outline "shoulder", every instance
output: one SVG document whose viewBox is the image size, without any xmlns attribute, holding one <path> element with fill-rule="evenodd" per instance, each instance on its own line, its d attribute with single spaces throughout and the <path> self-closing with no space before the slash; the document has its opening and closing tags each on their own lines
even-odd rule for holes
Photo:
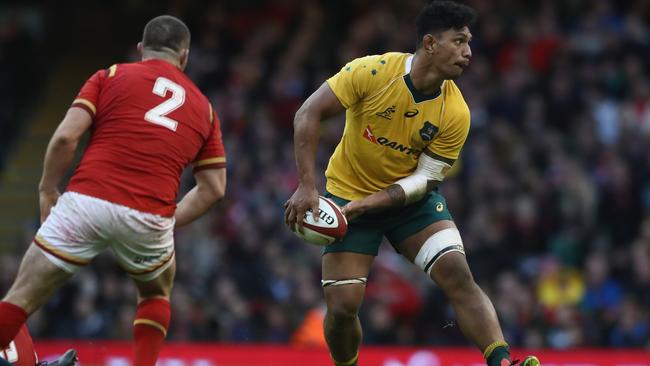
<svg viewBox="0 0 650 366">
<path fill-rule="evenodd" d="M 443 87 L 443 91 L 445 99 L 445 105 L 446 113 L 451 115 L 452 117 L 461 118 L 469 120 L 470 115 L 470 111 L 469 107 L 464 98 L 460 90 L 456 84 L 453 80 L 446 80 Z"/>
<path fill-rule="evenodd" d="M 337 75 L 330 79 L 348 80 L 348 83 L 344 83 L 340 86 L 355 88 L 363 96 L 373 95 L 377 91 L 383 89 L 393 81 L 401 78 L 405 73 L 405 64 L 410 54 L 392 52 L 379 55 L 370 55 L 355 59 L 346 64 Z"/>
<path fill-rule="evenodd" d="M 118 64 L 113 64 L 111 66 L 97 70 L 91 75 L 89 79 L 100 80 L 102 80 L 115 75 L 117 71 Z"/>
<path fill-rule="evenodd" d="M 104 69 L 100 70 L 104 72 L 104 77 L 114 77 L 118 75 L 122 75 L 125 73 L 136 71 L 140 68 L 140 62 L 135 62 L 131 63 L 117 63 L 109 66 Z"/>
<path fill-rule="evenodd" d="M 342 71 L 353 72 L 360 72 L 369 77 L 390 77 L 398 75 L 400 76 L 405 73 L 405 62 L 410 54 L 395 52 L 391 52 L 379 55 L 370 55 L 355 59 L 346 64 Z"/>
<path fill-rule="evenodd" d="M 120 63 L 116 64 L 113 64 L 105 68 L 98 70 L 90 77 L 100 82 L 103 82 L 107 80 L 114 80 L 121 79 L 128 75 L 139 74 L 140 70 L 137 70 L 137 63 Z"/>
</svg>

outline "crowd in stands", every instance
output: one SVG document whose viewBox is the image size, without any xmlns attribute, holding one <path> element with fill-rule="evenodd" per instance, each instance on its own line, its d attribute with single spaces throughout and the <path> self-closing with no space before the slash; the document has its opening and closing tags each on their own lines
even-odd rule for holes
<svg viewBox="0 0 650 366">
<path fill-rule="evenodd" d="M 6 157 L 10 154 L 15 138 L 21 133 L 23 124 L 30 118 L 30 109 L 38 100 L 39 94 L 47 67 L 39 66 L 42 60 L 38 58 L 44 56 L 40 49 L 43 39 L 43 34 L 40 22 L 43 14 L 37 9 L 17 9 L 0 7 L 0 172 L 4 165 Z"/>
<path fill-rule="evenodd" d="M 585 346 L 650 347 L 650 25 L 650 2 L 640 1 L 591 0 L 487 1 L 470 1 L 480 15 L 472 31 L 472 64 L 458 82 L 472 113 L 472 128 L 459 162 L 441 188 L 463 237 L 467 257 L 476 280 L 494 302 L 507 338 L 513 346 L 567 348 Z M 318 1 L 278 0 L 256 1 L 173 2 L 172 12 L 187 20 L 194 34 L 188 73 L 211 100 L 220 118 L 228 159 L 228 186 L 226 198 L 210 213 L 191 226 L 176 231 L 178 273 L 172 298 L 173 314 L 168 339 L 235 342 L 272 342 L 323 345 L 319 327 L 324 305 L 320 284 L 320 249 L 300 241 L 283 225 L 283 204 L 297 187 L 292 138 L 294 113 L 307 96 L 348 61 L 361 56 L 391 51 L 414 52 L 415 43 L 414 19 L 423 1 Z M 386 242 L 374 264 L 361 314 L 367 344 L 466 345 L 443 293 L 420 270 L 401 257 Z M 130 339 L 136 290 L 107 254 L 85 269 L 29 322 L 36 338 Z M 322 173 L 344 127 L 343 115 L 323 122 L 317 164 Z M 17 256 L 0 269 L 0 291 L 5 292 L 15 269 Z M 183 180 L 183 191 L 193 184 L 189 172 Z M 322 174 L 318 187 L 325 188 Z M 106 60 L 106 67 L 119 60 Z"/>
</svg>

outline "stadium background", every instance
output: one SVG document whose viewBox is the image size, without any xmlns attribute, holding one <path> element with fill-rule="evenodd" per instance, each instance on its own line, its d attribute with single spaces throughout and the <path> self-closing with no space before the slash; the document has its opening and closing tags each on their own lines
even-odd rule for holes
<svg viewBox="0 0 650 366">
<path fill-rule="evenodd" d="M 352 58 L 389 51 L 414 51 L 414 18 L 424 2 L 419 0 L 383 1 L 297 1 L 124 1 L 7 1 L 0 6 L 0 292 L 5 293 L 14 276 L 21 256 L 37 227 L 37 186 L 46 142 L 85 79 L 97 69 L 136 59 L 135 48 L 146 20 L 165 12 L 186 20 L 193 34 L 188 74 L 211 100 L 220 117 L 229 160 L 227 198 L 205 217 L 176 233 L 178 270 L 169 341 L 213 341 L 231 343 L 322 344 L 319 326 L 323 308 L 320 286 L 319 249 L 300 242 L 282 224 L 282 204 L 297 186 L 292 143 L 292 121 L 295 110 L 324 80 Z M 475 278 L 495 303 L 507 338 L 515 347 L 561 349 L 587 347 L 650 349 L 650 26 L 650 2 L 602 0 L 498 1 L 469 1 L 479 12 L 479 21 L 472 29 L 473 63 L 458 82 L 472 111 L 472 129 L 455 175 L 441 186 L 461 231 Z M 384 246 L 371 274 L 362 314 L 366 345 L 466 346 L 443 294 L 423 274 Z M 29 321 L 32 332 L 37 339 L 121 340 L 130 339 L 135 297 L 134 288 L 108 255 L 99 257 Z M 324 168 L 342 130 L 343 118 L 324 121 L 317 164 Z M 193 182 L 188 173 L 183 180 L 184 192 Z"/>
</svg>

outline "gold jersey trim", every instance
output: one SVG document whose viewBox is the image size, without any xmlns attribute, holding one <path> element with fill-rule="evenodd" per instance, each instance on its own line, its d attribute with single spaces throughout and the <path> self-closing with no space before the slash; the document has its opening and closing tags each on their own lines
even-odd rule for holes
<svg viewBox="0 0 650 366">
<path fill-rule="evenodd" d="M 74 100 L 72 104 L 82 104 L 89 108 L 94 116 L 96 113 L 96 108 L 93 103 L 86 99 L 82 98 L 78 98 Z"/>
<path fill-rule="evenodd" d="M 214 157 L 216 158 L 211 158 L 198 161 L 194 163 L 193 162 L 193 167 L 198 167 L 206 165 L 220 163 L 225 163 L 227 158 L 223 157 Z"/>
</svg>

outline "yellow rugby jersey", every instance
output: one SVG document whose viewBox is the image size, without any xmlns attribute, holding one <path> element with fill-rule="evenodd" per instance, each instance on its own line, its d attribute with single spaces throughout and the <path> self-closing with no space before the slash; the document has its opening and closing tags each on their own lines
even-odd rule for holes
<svg viewBox="0 0 650 366">
<path fill-rule="evenodd" d="M 452 164 L 457 158 L 469 132 L 470 120 L 469 109 L 455 83 L 450 80 L 444 81 L 438 94 L 426 95 L 416 90 L 410 78 L 410 72 L 413 54 L 392 52 L 355 59 L 346 65 L 335 75 L 326 81 L 346 110 L 346 122 L 342 138 L 331 157 L 326 171 L 327 183 L 326 188 L 330 193 L 348 200 L 356 200 L 376 192 L 411 174 L 417 166 L 418 157 L 424 149 L 428 149 L 441 160 Z"/>
</svg>

